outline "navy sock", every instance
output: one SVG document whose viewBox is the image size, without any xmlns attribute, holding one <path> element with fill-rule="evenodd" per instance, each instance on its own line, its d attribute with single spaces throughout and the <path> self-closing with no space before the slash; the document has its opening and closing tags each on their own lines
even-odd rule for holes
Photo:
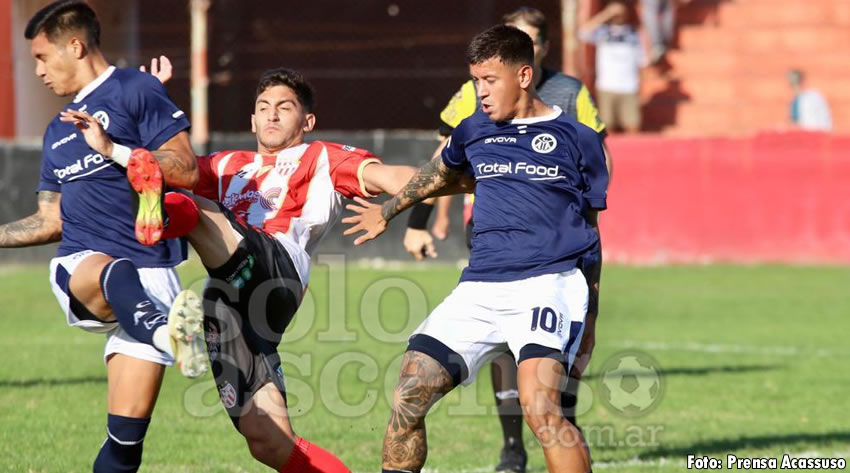
<svg viewBox="0 0 850 473">
<path fill-rule="evenodd" d="M 93 468 L 93 473 L 136 473 L 141 465 L 144 438 L 151 419 L 132 418 L 110 414 L 108 416 L 107 437 L 94 463 Z"/>
<path fill-rule="evenodd" d="M 141 283 L 136 266 L 129 259 L 118 259 L 107 265 L 101 274 L 100 281 L 104 297 L 111 307 L 120 326 L 131 336 L 141 342 L 153 345 L 153 333 L 159 327 L 167 324 L 167 316 L 157 308 L 155 304 L 145 292 Z"/>
</svg>

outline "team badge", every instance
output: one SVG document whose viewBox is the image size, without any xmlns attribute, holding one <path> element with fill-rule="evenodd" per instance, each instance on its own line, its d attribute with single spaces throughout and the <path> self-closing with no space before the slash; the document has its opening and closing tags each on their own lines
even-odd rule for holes
<svg viewBox="0 0 850 473">
<path fill-rule="evenodd" d="M 285 178 L 293 174 L 300 164 L 300 159 L 286 159 L 278 158 L 275 165 L 275 169 L 280 176 Z"/>
<path fill-rule="evenodd" d="M 97 119 L 101 124 L 102 125 L 104 130 L 107 130 L 109 126 L 110 120 L 106 112 L 101 110 L 102 111 L 98 111 L 93 114 L 93 118 Z"/>
<path fill-rule="evenodd" d="M 237 400 L 237 394 L 235 388 L 228 382 L 223 383 L 225 384 L 219 386 L 219 392 L 221 400 L 224 405 L 228 410 L 236 406 Z"/>
<path fill-rule="evenodd" d="M 534 137 L 531 144 L 533 150 L 539 153 L 545 154 L 549 153 L 555 149 L 557 145 L 557 141 L 553 135 L 546 133 L 540 134 Z"/>
</svg>

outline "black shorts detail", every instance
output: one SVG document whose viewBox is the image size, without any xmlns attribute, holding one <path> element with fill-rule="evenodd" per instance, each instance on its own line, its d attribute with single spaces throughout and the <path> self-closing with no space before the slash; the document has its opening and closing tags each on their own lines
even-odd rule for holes
<svg viewBox="0 0 850 473">
<path fill-rule="evenodd" d="M 213 269 L 207 268 L 210 278 L 204 293 L 204 327 L 207 347 L 213 373 L 222 402 L 236 428 L 243 407 L 260 388 L 271 381 L 285 397 L 285 386 L 277 348 L 284 332 L 298 308 L 303 294 L 303 289 L 297 272 L 285 248 L 274 238 L 236 218 L 227 208 L 219 207 L 243 239 L 230 259 L 221 267 Z"/>
<path fill-rule="evenodd" d="M 460 355 L 438 340 L 428 335 L 422 334 L 417 334 L 410 338 L 407 351 L 415 351 L 423 353 L 433 358 L 444 367 L 452 378 L 453 382 L 453 387 L 457 387 L 461 383 L 469 377 L 469 371 L 467 365 Z"/>
</svg>

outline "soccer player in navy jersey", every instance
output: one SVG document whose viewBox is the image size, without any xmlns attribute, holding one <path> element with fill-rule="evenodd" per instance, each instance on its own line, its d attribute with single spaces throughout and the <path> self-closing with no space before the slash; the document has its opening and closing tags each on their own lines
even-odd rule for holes
<svg viewBox="0 0 850 473">
<path fill-rule="evenodd" d="M 599 243 L 596 213 L 606 208 L 608 176 L 601 140 L 595 131 L 569 117 L 558 107 L 549 108 L 535 93 L 533 74 L 533 46 L 529 36 L 516 28 L 499 25 L 475 36 L 466 53 L 482 108 L 457 126 L 441 155 L 422 167 L 400 193 L 380 206 L 357 199 L 358 205 L 347 206 L 356 213 L 342 221 L 353 225 L 345 231 L 346 235 L 366 231 L 354 241 L 359 245 L 382 234 L 390 220 L 416 203 L 438 194 L 460 190 L 461 184 L 474 179 L 476 219 L 469 263 L 454 291 L 431 313 L 410 338 L 395 391 L 383 447 L 383 472 L 421 471 L 426 457 L 425 416 L 434 402 L 460 384 L 470 384 L 479 368 L 491 357 L 510 349 L 518 362 L 518 382 L 520 401 L 527 424 L 541 443 L 549 472 L 590 472 L 590 455 L 580 431 L 562 415 L 560 395 L 582 338 L 589 292 L 583 269 L 594 264 Z"/>
<path fill-rule="evenodd" d="M 95 473 L 136 472 L 141 463 L 143 442 L 166 367 L 172 363 L 175 350 L 184 375 L 199 376 L 205 369 L 205 355 L 201 336 L 199 301 L 187 293 L 180 293 L 180 282 L 173 267 L 185 259 L 185 248 L 178 239 L 147 247 L 136 241 L 134 231 L 144 229 L 160 201 L 140 195 L 139 215 L 133 216 L 131 196 L 122 164 L 129 160 L 129 152 L 107 157 L 90 149 L 78 128 L 62 119 L 62 114 L 49 123 L 44 135 L 42 165 L 38 193 L 38 211 L 29 217 L 0 226 L 0 248 L 22 247 L 60 241 L 58 255 L 50 263 L 50 283 L 69 324 L 91 332 L 106 334 L 105 358 L 108 378 L 107 437 L 93 465 Z M 199 173 L 186 131 L 190 122 L 172 102 L 158 80 L 146 73 L 112 67 L 100 51 L 100 25 L 93 9 L 81 0 L 65 0 L 51 3 L 35 14 L 26 26 L 25 35 L 30 41 L 38 77 L 57 95 L 74 97 L 64 110 L 85 110 L 94 115 L 117 143 L 156 150 L 154 155 L 174 185 L 193 188 Z M 166 315 L 171 305 L 173 320 L 183 321 L 183 337 L 171 338 Z M 134 227 L 137 216 L 142 225 Z"/>
</svg>

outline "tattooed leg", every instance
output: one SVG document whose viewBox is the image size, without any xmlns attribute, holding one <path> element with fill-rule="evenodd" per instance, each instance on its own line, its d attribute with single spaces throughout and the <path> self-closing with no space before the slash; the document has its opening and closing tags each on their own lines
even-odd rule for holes
<svg viewBox="0 0 850 473">
<path fill-rule="evenodd" d="M 453 380 L 443 366 L 430 356 L 416 351 L 407 351 L 402 362 L 400 377 L 394 393 L 390 417 L 383 446 L 383 469 L 402 470 L 418 472 L 424 464 L 427 454 L 426 432 L 424 418 L 433 404 L 453 388 Z"/>
</svg>

